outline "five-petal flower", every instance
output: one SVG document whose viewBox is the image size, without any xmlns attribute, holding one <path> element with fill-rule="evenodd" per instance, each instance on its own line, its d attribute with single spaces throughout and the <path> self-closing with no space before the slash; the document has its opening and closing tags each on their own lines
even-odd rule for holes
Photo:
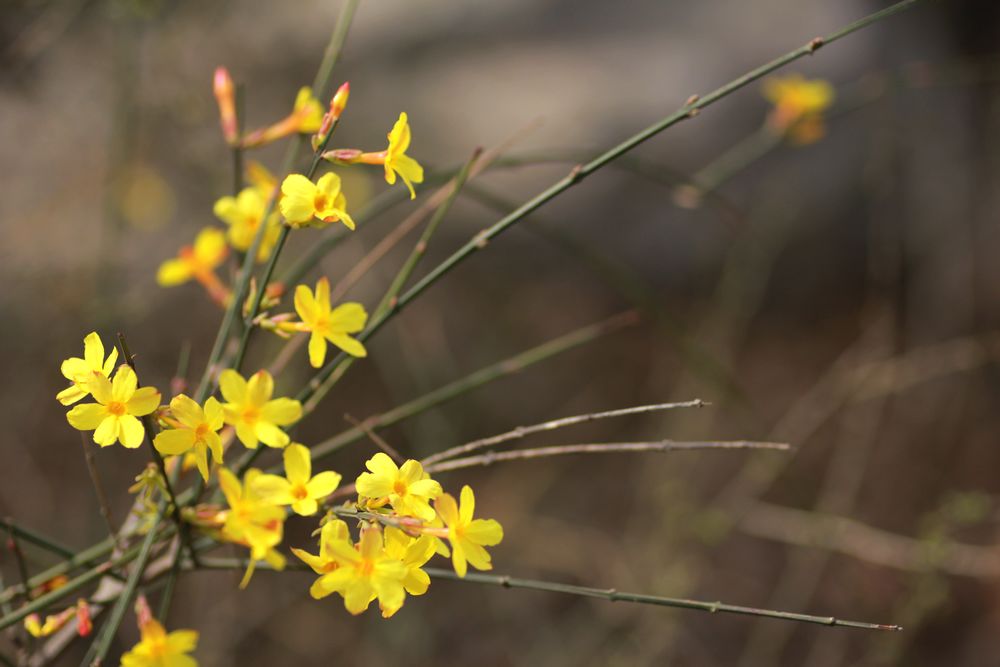
<svg viewBox="0 0 1000 667">
<path fill-rule="evenodd" d="M 89 382 L 90 391 L 97 402 L 75 406 L 67 415 L 69 423 L 79 430 L 94 430 L 93 440 L 102 447 L 112 445 L 117 441 L 127 448 L 138 448 L 146 437 L 142 422 L 137 418 L 151 413 L 159 406 L 160 394 L 154 387 L 138 387 L 137 377 L 129 365 L 121 365 L 111 381 L 102 375 L 95 375 Z"/>
</svg>

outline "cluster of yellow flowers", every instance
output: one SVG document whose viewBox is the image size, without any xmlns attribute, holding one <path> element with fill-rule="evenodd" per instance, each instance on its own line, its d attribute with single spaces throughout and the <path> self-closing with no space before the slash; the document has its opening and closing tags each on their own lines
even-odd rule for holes
<svg viewBox="0 0 1000 667">
<path fill-rule="evenodd" d="M 457 501 L 413 459 L 398 463 L 381 451 L 370 458 L 351 488 L 337 495 L 343 476 L 329 469 L 314 474 L 310 448 L 293 441 L 286 429 L 304 417 L 301 401 L 275 395 L 274 377 L 263 369 L 246 378 L 232 367 L 217 374 L 218 393 L 199 401 L 176 389 L 166 406 L 158 389 L 140 386 L 130 358 L 118 367 L 119 350 L 106 351 L 100 336 L 94 331 L 85 337 L 83 357 L 66 359 L 60 369 L 70 384 L 56 398 L 70 408 L 66 419 L 76 430 L 93 431 L 93 440 L 104 448 L 117 442 L 133 450 L 148 440 L 157 453 L 158 466 L 147 466 L 130 490 L 142 494 L 138 512 L 148 515 L 159 510 L 151 501 L 154 494 L 173 501 L 166 476 L 176 478 L 195 467 L 206 484 L 216 480 L 227 504 L 195 501 L 179 509 L 180 521 L 221 543 L 239 544 L 250 551 L 241 588 L 246 586 L 259 563 L 281 571 L 288 564 L 280 550 L 289 513 L 306 517 L 324 511 L 319 527 L 319 553 L 294 548 L 290 550 L 319 575 L 309 591 L 316 600 L 338 592 L 350 614 L 360 614 L 376 599 L 385 618 L 398 612 L 406 596 L 426 593 L 431 579 L 423 567 L 436 554 L 450 558 L 457 574 L 464 577 L 469 565 L 482 571 L 492 568 L 487 548 L 500 542 L 504 532 L 497 521 L 474 518 L 474 491 L 464 485 Z M 248 253 L 259 234 L 261 241 L 255 260 L 269 259 L 280 234 L 304 227 L 321 228 L 336 222 L 355 230 L 338 174 L 329 172 L 314 181 L 302 174 L 288 175 L 280 185 L 260 165 L 253 165 L 250 187 L 217 201 L 212 211 L 229 229 L 201 229 L 194 242 L 160 266 L 156 279 L 164 286 L 197 280 L 218 304 L 232 306 L 233 293 L 216 273 L 231 251 Z M 314 133 L 316 155 L 336 164 L 380 164 L 390 185 L 401 178 L 414 198 L 413 184 L 423 181 L 422 166 L 406 154 L 411 136 L 407 115 L 402 112 L 388 136 L 388 148 L 379 152 L 324 148 L 346 104 L 350 88 L 342 85 L 325 113 L 307 88 L 300 90 L 290 115 L 271 126 L 239 136 L 233 115 L 232 81 L 222 67 L 216 72 L 215 87 L 225 139 L 241 149 L 260 146 L 292 134 Z M 313 367 L 323 367 L 329 343 L 356 358 L 368 354 L 362 342 L 351 335 L 363 331 L 369 315 L 360 303 L 331 304 L 330 283 L 324 276 L 314 286 L 297 285 L 292 299 L 295 313 L 263 314 L 252 323 L 284 337 L 308 333 L 308 360 Z M 152 617 L 144 600 L 137 610 L 142 640 L 121 660 L 128 667 L 197 665 L 188 654 L 196 647 L 198 634 L 188 629 L 169 633 Z M 225 453 L 237 441 L 249 451 L 263 445 L 283 450 L 284 476 L 249 467 L 242 475 L 224 466 Z M 34 615 L 24 623 L 33 634 L 46 635 L 87 611 L 85 602 L 43 621 Z M 271 289 L 267 308 L 278 304 L 285 290 Z M 356 490 L 357 498 L 336 506 L 334 498 L 351 496 Z M 345 519 L 357 523 L 356 537 Z"/>
</svg>

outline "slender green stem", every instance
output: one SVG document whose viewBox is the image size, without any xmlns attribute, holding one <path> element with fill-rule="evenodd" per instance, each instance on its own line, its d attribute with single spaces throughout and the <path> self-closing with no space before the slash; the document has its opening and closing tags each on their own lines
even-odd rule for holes
<svg viewBox="0 0 1000 667">
<path fill-rule="evenodd" d="M 36 587 L 50 580 L 55 577 L 66 573 L 81 566 L 101 567 L 95 562 L 99 559 L 105 557 L 114 550 L 114 542 L 109 538 L 102 542 L 92 546 L 44 571 L 32 577 L 28 582 L 28 587 Z M 0 602 L 7 603 L 22 591 L 20 586 L 12 586 L 0 593 Z"/>
<path fill-rule="evenodd" d="M 65 558 L 72 558 L 75 552 L 70 548 L 47 537 L 18 525 L 11 518 L 0 518 L 0 523 L 7 531 L 24 540 Z"/>
<path fill-rule="evenodd" d="M 164 515 L 165 503 L 161 502 L 161 507 L 142 543 L 131 572 L 124 586 L 117 599 L 110 615 L 99 636 L 93 644 L 82 662 L 82 667 L 100 667 L 108 652 L 134 596 L 152 552 L 152 547 L 156 541 L 159 525 Z"/>
<path fill-rule="evenodd" d="M 673 113 L 606 151 L 585 164 L 576 165 L 569 174 L 491 226 L 476 235 L 401 296 L 393 307 L 369 325 L 369 331 L 373 332 L 474 253 L 486 247 L 489 242 L 539 208 L 608 164 L 670 127 L 695 116 L 703 109 L 774 71 L 856 31 L 908 8 L 920 0 L 903 0 L 885 9 L 876 12 L 837 31 L 824 38 L 816 38 L 804 45 L 752 70 L 702 97 L 694 97 Z M 326 379 L 335 373 L 342 362 L 341 354 L 317 373 L 303 392 L 310 394 L 321 387 Z"/>
<path fill-rule="evenodd" d="M 425 254 L 431 238 L 453 204 L 466 181 L 471 169 L 482 153 L 482 149 L 478 147 L 456 176 L 451 191 L 442 203 L 438 206 L 408 258 L 397 273 L 374 312 L 372 319 L 377 322 L 394 307 L 398 296 Z M 345 355 L 335 372 L 330 374 L 321 386 L 317 387 L 303 406 L 303 414 L 309 414 L 329 391 L 336 382 L 354 362 L 356 357 Z M 373 334 L 375 328 L 371 327 L 358 337 L 364 341 Z"/>
<path fill-rule="evenodd" d="M 244 152 L 242 141 L 238 140 L 232 145 L 231 151 L 232 155 L 233 175 L 233 196 L 237 196 L 243 188 L 243 158 Z M 244 111 L 245 101 L 245 86 L 241 83 L 235 84 L 234 98 L 234 102 L 237 130 L 237 137 L 242 137 L 244 129 L 244 125 L 245 115 Z"/>
<path fill-rule="evenodd" d="M 433 578 L 506 587 L 550 592 L 604 599 L 613 602 L 628 602 L 702 611 L 713 613 L 727 613 L 830 626 L 835 626 L 871 630 L 895 631 L 902 630 L 900 626 L 844 620 L 828 616 L 818 616 L 726 604 L 721 602 L 712 602 L 621 592 L 614 589 L 604 589 L 537 580 L 515 578 L 504 575 L 491 575 L 476 573 L 467 573 L 463 579 L 449 569 L 425 568 L 425 572 Z"/>
<path fill-rule="evenodd" d="M 639 318 L 634 311 L 626 311 L 601 322 L 586 326 L 484 368 L 386 412 L 364 420 L 365 426 L 373 431 L 390 426 L 434 407 L 495 380 L 521 371 L 530 366 L 629 326 L 635 325 Z M 349 444 L 365 437 L 365 429 L 355 426 L 312 447 L 313 461 L 330 454 Z"/>
</svg>

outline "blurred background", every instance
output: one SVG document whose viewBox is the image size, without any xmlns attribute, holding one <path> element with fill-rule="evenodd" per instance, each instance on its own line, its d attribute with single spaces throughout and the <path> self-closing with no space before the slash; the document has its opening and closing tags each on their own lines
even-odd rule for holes
<svg viewBox="0 0 1000 667">
<path fill-rule="evenodd" d="M 658 439 L 782 441 L 793 452 L 699 452 L 551 458 L 440 474 L 445 488 L 475 487 L 478 515 L 500 519 L 507 536 L 493 552 L 496 573 L 902 625 L 900 634 L 837 629 L 439 581 L 386 622 L 374 611 L 352 618 L 337 599 L 309 599 L 311 575 L 258 573 L 247 591 L 236 590 L 237 574 L 193 573 L 182 577 L 168 627 L 199 629 L 202 665 L 451 664 L 516 665 L 994 665 L 1000 648 L 999 482 L 1000 226 L 1000 4 L 984 0 L 919 5 L 793 64 L 788 70 L 832 82 L 838 94 L 821 141 L 803 147 L 766 138 L 767 103 L 757 83 L 719 102 L 582 182 L 462 264 L 370 341 L 370 358 L 355 365 L 296 434 L 310 446 L 351 427 L 344 417 L 367 418 L 582 327 L 634 308 L 641 320 L 469 391 L 380 432 L 400 452 L 416 457 L 522 425 L 579 413 L 700 397 L 711 407 L 609 420 L 544 434 L 516 446 Z M 222 313 L 195 284 L 157 288 L 155 269 L 213 219 L 212 203 L 232 190 L 232 159 L 220 135 L 210 78 L 224 64 L 245 88 L 246 127 L 263 126 L 287 114 L 298 88 L 311 82 L 342 3 L 303 0 L 293 3 L 108 0 L 8 0 L 0 6 L 0 314 L 0 396 L 0 513 L 80 549 L 106 536 L 79 443 L 53 396 L 64 386 L 58 368 L 90 331 L 127 333 L 144 381 L 166 391 L 186 344 L 192 350 L 187 378 L 198 381 Z M 400 110 L 409 113 L 414 137 L 410 153 L 433 171 L 461 164 L 476 146 L 506 145 L 504 157 L 466 189 L 432 242 L 419 276 L 479 231 L 586 159 L 753 67 L 886 5 L 872 0 L 712 0 L 708 2 L 516 0 L 494 3 L 379 0 L 361 4 L 332 84 L 350 79 L 352 98 L 334 143 L 378 151 Z M 337 280 L 420 203 L 406 201 L 365 222 L 307 277 Z M 141 453 L 114 446 L 96 456 L 118 522 L 132 505 L 127 489 L 146 459 Z M 413 233 L 351 290 L 350 297 L 373 308 L 417 237 Z M 352 211 L 387 188 L 378 168 L 341 169 Z M 375 446 L 363 438 L 326 462 L 351 480 Z M 279 380 L 278 392 L 293 395 L 311 372 L 302 351 Z M 294 233 L 278 273 L 330 231 Z M 251 345 L 250 370 L 270 364 L 280 341 L 262 334 Z M 311 521 L 290 520 L 286 545 L 312 548 Z M 138 632 L 127 618 L 113 656 L 133 645 Z M 53 557 L 24 544 L 29 567 L 40 571 Z M 283 146 L 251 155 L 276 171 Z M 76 665 L 84 647 L 78 642 L 56 662 Z M 6 550 L 1 569 L 8 583 L 18 575 Z"/>
</svg>

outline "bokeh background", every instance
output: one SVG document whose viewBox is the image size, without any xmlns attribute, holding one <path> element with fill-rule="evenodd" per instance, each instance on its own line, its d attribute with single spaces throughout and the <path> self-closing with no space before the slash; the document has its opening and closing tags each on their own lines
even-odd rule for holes
<svg viewBox="0 0 1000 667">
<path fill-rule="evenodd" d="M 310 600 L 308 575 L 258 573 L 245 593 L 235 589 L 237 575 L 197 572 L 183 577 L 168 626 L 198 628 L 203 665 L 450 664 L 517 665 L 878 665 L 995 664 L 1000 648 L 998 327 L 1000 323 L 1000 59 L 1000 4 L 983 0 L 924 4 L 798 61 L 789 70 L 831 81 L 839 93 L 822 142 L 803 147 L 758 141 L 769 106 L 753 85 L 640 147 L 630 159 L 600 171 L 489 245 L 428 292 L 370 343 L 371 358 L 356 365 L 297 433 L 309 445 L 350 427 L 344 418 L 373 416 L 519 352 L 625 310 L 638 309 L 643 321 L 459 396 L 381 433 L 396 448 L 415 457 L 516 426 L 584 412 L 700 397 L 711 407 L 603 422 L 549 433 L 524 445 L 648 439 L 754 439 L 790 442 L 792 453 L 709 452 L 557 458 L 442 474 L 446 488 L 476 487 L 479 513 L 501 520 L 507 537 L 493 553 L 497 573 L 904 625 L 901 634 L 832 629 L 439 581 L 391 620 L 348 616 L 337 599 Z M 168 387 L 185 344 L 192 348 L 189 378 L 199 377 L 222 313 L 194 285 L 157 288 L 155 268 L 212 220 L 211 204 L 233 187 L 230 159 L 219 132 L 210 74 L 223 63 L 246 88 L 246 125 L 257 127 L 285 115 L 298 88 L 312 80 L 341 3 L 301 0 L 293 3 L 108 0 L 9 0 L 0 7 L 0 315 L 0 425 L 0 513 L 82 549 L 105 535 L 76 434 L 53 397 L 63 384 L 57 368 L 89 331 L 128 333 L 145 382 Z M 333 81 L 351 80 L 352 96 L 336 143 L 378 150 L 400 110 L 409 112 L 414 135 L 411 153 L 431 169 L 459 165 L 476 146 L 493 147 L 512 139 L 507 158 L 464 193 L 434 239 L 420 274 L 509 209 L 564 175 L 571 166 L 766 60 L 888 4 L 869 0 L 654 1 L 510 0 L 496 3 L 370 0 L 361 5 Z M 415 207 L 405 202 L 365 224 L 322 262 L 322 273 L 336 280 Z M 127 488 L 146 459 L 119 447 L 98 452 L 98 465 L 119 521 L 131 506 Z M 350 292 L 372 309 L 414 240 L 413 234 Z M 343 171 L 352 209 L 387 188 L 376 169 Z M 363 439 L 328 462 L 349 479 L 375 448 Z M 279 391 L 294 393 L 310 372 L 301 353 L 279 382 Z M 279 343 L 262 335 L 252 346 L 249 368 L 267 365 Z M 689 185 L 720 165 L 724 176 L 712 193 L 692 199 Z M 289 523 L 288 545 L 310 546 L 307 521 Z M 306 251 L 323 233 L 305 232 L 294 237 L 285 257 Z M 135 624 L 126 619 L 115 656 L 136 640 Z M 42 569 L 52 558 L 25 545 L 30 567 Z M 280 147 L 252 156 L 277 170 Z M 76 665 L 83 646 L 73 646 L 57 662 Z M 17 577 L 6 550 L 0 566 L 7 582 Z"/>
</svg>

